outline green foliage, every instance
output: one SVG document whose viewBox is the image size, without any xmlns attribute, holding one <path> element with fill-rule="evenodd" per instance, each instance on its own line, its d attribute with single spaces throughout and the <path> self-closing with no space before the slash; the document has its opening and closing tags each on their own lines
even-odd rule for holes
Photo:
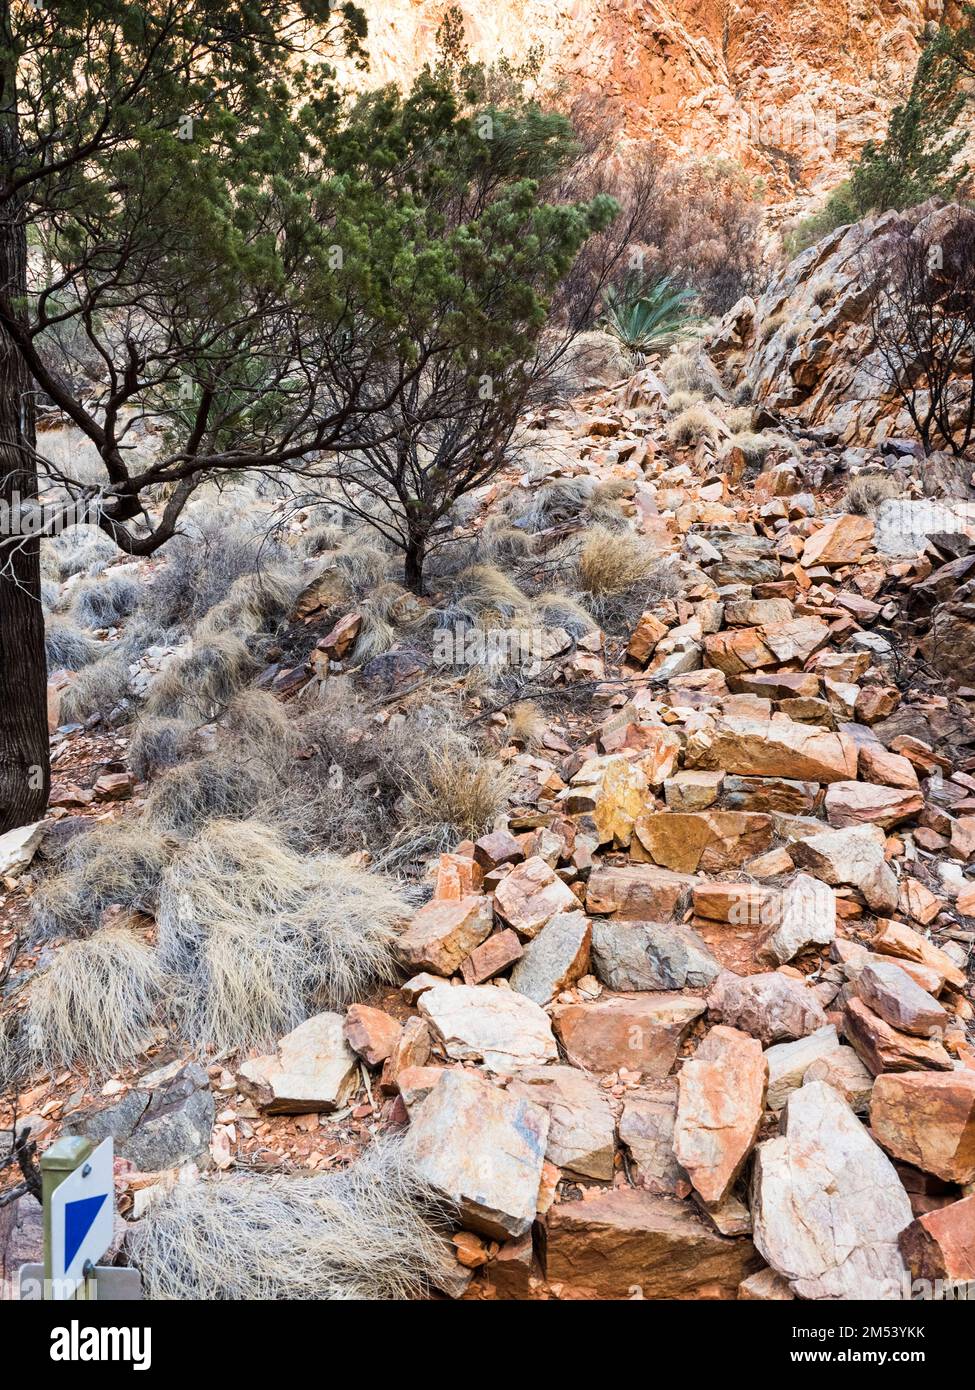
<svg viewBox="0 0 975 1390">
<path fill-rule="evenodd" d="M 975 74 L 975 5 L 965 5 L 961 27 L 955 30 L 944 24 L 924 43 L 906 101 L 892 110 L 885 139 L 879 144 L 871 141 L 865 145 L 849 179 L 834 189 L 821 212 L 803 220 L 785 241 L 786 254 L 796 255 L 837 227 L 857 221 L 871 211 L 904 210 L 937 196 L 949 202 L 964 194 L 969 183 L 970 165 L 958 159 L 969 133 L 959 120 L 972 98 L 970 77 Z"/>
<path fill-rule="evenodd" d="M 632 352 L 644 353 L 669 347 L 681 337 L 698 321 L 690 312 L 689 307 L 695 298 L 695 292 L 677 284 L 668 276 L 654 279 L 636 272 L 629 272 L 618 285 L 611 285 L 605 293 L 603 326 Z"/>
</svg>

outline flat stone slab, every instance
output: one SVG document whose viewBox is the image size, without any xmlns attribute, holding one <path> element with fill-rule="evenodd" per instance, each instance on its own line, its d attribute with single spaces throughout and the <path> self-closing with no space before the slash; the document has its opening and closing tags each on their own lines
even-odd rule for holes
<svg viewBox="0 0 975 1390">
<path fill-rule="evenodd" d="M 570 1062 L 597 1075 L 604 1075 L 625 1068 L 655 1080 L 665 1077 L 673 1067 L 681 1043 L 692 1022 L 704 1012 L 704 1001 L 694 997 L 663 992 L 644 994 L 624 994 L 607 996 L 592 1003 L 559 1005 L 553 1011 L 553 1025 Z"/>
<path fill-rule="evenodd" d="M 494 986 L 454 986 L 445 984 L 435 986 L 421 995 L 418 1001 L 419 1012 L 427 1018 L 449 1057 L 458 1060 L 481 1061 L 494 1072 L 507 1073 L 556 1059 L 557 1047 L 548 1015 L 528 997 L 515 991 Z"/>
<path fill-rule="evenodd" d="M 246 1061 L 238 1068 L 242 1086 L 253 1095 L 261 1108 L 271 1114 L 294 1114 L 332 1111 L 341 1107 L 350 1094 L 358 1075 L 358 1060 L 346 1041 L 342 1014 L 325 1012 L 308 1019 L 280 1040 L 275 1053 Z"/>
<path fill-rule="evenodd" d="M 609 1183 L 613 1178 L 615 1124 L 606 1092 L 580 1070 L 567 1066 L 549 1066 L 522 1070 L 507 1085 L 507 1094 L 531 1101 L 548 1111 L 550 1122 L 546 1158 L 569 1175 Z"/>
</svg>

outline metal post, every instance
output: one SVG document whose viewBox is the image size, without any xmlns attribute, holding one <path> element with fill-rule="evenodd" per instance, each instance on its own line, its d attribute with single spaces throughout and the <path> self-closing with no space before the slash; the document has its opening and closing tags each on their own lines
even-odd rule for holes
<svg viewBox="0 0 975 1390">
<path fill-rule="evenodd" d="M 53 1265 L 51 1217 L 50 1199 L 56 1188 L 89 1157 L 95 1147 L 92 1141 L 79 1135 L 60 1138 L 42 1154 L 40 1161 L 42 1180 L 44 1274 L 44 1297 L 49 1299 Z"/>
</svg>

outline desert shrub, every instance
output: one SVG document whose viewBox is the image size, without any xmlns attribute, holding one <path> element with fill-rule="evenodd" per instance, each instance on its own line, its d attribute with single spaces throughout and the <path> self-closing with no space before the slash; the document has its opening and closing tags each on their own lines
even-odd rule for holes
<svg viewBox="0 0 975 1390">
<path fill-rule="evenodd" d="M 558 363 L 555 378 L 552 383 L 552 395 L 557 398 L 571 397 L 595 386 L 610 386 L 632 375 L 636 365 L 632 356 L 618 337 L 602 329 L 593 329 L 581 333 L 573 339 Z"/>
<path fill-rule="evenodd" d="M 45 644 L 48 671 L 65 670 L 76 672 L 107 654 L 105 643 L 80 630 L 67 618 L 52 616 L 45 622 Z"/>
<path fill-rule="evenodd" d="M 707 399 L 716 397 L 722 400 L 727 399 L 727 393 L 716 368 L 705 352 L 699 349 L 686 349 L 671 352 L 661 365 L 659 374 L 672 392 L 683 391 L 698 393 Z"/>
<path fill-rule="evenodd" d="M 145 815 L 148 824 L 158 832 L 183 837 L 192 836 L 212 819 L 246 819 L 281 789 L 280 774 L 252 750 L 240 752 L 233 748 L 220 747 L 209 755 L 171 767 L 154 782 L 146 802 Z"/>
<path fill-rule="evenodd" d="M 97 1072 L 108 1072 L 128 1063 L 144 1048 L 164 995 L 165 979 L 155 951 L 128 926 L 104 927 L 87 938 L 68 942 L 56 951 L 50 964 L 29 985 L 24 1023 L 27 1053 L 33 1067 L 54 1071 L 81 1063 Z"/>
<path fill-rule="evenodd" d="M 552 628 L 562 628 L 575 640 L 595 630 L 597 625 L 592 616 L 580 602 L 565 594 L 547 592 L 540 595 L 533 603 L 533 625 Z"/>
<path fill-rule="evenodd" d="M 193 626 L 226 597 L 237 579 L 259 577 L 259 572 L 280 557 L 281 551 L 252 525 L 228 517 L 224 511 L 199 508 L 184 520 L 184 531 L 171 539 L 163 552 L 163 562 L 155 571 L 144 595 L 142 611 L 164 628 Z"/>
<path fill-rule="evenodd" d="M 146 704 L 147 712 L 152 715 L 194 718 L 202 723 L 217 717 L 259 669 L 257 662 L 240 638 L 228 631 L 194 640 L 187 652 L 171 660 L 151 686 Z"/>
<path fill-rule="evenodd" d="M 181 1033 L 195 1048 L 223 1050 L 270 1045 L 317 1009 L 345 1007 L 377 982 L 394 977 L 393 941 L 406 909 L 392 882 L 330 855 L 303 857 L 295 853 L 273 827 L 257 821 L 212 821 L 174 860 L 163 879 L 158 912 L 159 944 L 165 964 L 185 980 L 178 1011 Z"/>
<path fill-rule="evenodd" d="M 666 438 L 672 444 L 682 446 L 696 444 L 699 439 L 705 438 L 713 445 L 721 438 L 724 432 L 721 420 L 709 409 L 699 403 L 689 407 L 669 422 L 666 431 Z"/>
<path fill-rule="evenodd" d="M 347 1170 L 311 1177 L 236 1175 L 177 1185 L 171 1193 L 151 1207 L 134 1240 L 133 1259 L 142 1272 L 148 1298 L 204 1301 L 331 1300 L 391 1300 L 420 1298 L 429 1293 L 445 1260 L 443 1215 L 399 1148 L 376 1142 Z"/>
<path fill-rule="evenodd" d="M 83 723 L 95 718 L 106 720 L 128 695 L 129 662 L 126 650 L 119 644 L 114 644 L 105 654 L 83 668 L 73 682 L 61 693 L 60 720 L 62 724 Z"/>
<path fill-rule="evenodd" d="M 850 479 L 843 498 L 843 510 L 860 515 L 868 515 L 876 511 L 884 501 L 901 496 L 905 490 L 904 480 L 885 472 L 883 473 L 861 473 Z"/>
<path fill-rule="evenodd" d="M 263 567 L 258 573 L 244 575 L 235 580 L 224 597 L 198 622 L 193 631 L 194 641 L 205 640 L 225 634 L 250 635 L 274 631 L 292 607 L 304 585 L 299 571 L 279 565 Z"/>
<path fill-rule="evenodd" d="M 530 560 L 534 552 L 534 540 L 527 530 L 511 524 L 505 516 L 491 516 L 485 522 L 478 535 L 475 562 L 496 566 L 514 566 Z"/>
<path fill-rule="evenodd" d="M 142 820 L 128 819 L 81 833 L 69 841 L 57 872 L 43 880 L 31 898 L 31 926 L 34 939 L 61 934 L 84 933 L 97 927 L 102 912 L 111 905 L 152 912 L 161 874 L 176 848 L 171 838 L 156 832 Z"/>
<path fill-rule="evenodd" d="M 752 407 L 746 404 L 741 404 L 726 409 L 721 413 L 724 422 L 733 435 L 748 433 L 753 431 L 755 412 Z"/>
<path fill-rule="evenodd" d="M 677 283 L 669 276 L 654 276 L 631 270 L 615 284 L 609 286 L 604 295 L 603 325 L 627 350 L 640 358 L 652 351 L 661 351 L 685 336 L 698 321 L 691 313 L 695 292 Z"/>
<path fill-rule="evenodd" d="M 109 572 L 100 576 L 84 579 L 73 590 L 71 613 L 75 621 L 85 628 L 103 628 L 115 626 L 135 609 L 139 601 L 141 590 L 136 580 L 128 575 L 120 575 Z"/>
<path fill-rule="evenodd" d="M 96 527 L 85 524 L 69 527 L 50 540 L 49 545 L 58 566 L 58 577 L 62 582 L 74 574 L 94 574 L 118 554 L 117 548 L 107 535 Z"/>
<path fill-rule="evenodd" d="M 532 701 L 519 701 L 508 713 L 508 722 L 505 730 L 508 741 L 518 745 L 528 752 L 535 752 L 540 749 L 542 738 L 550 725 L 537 706 Z"/>
<path fill-rule="evenodd" d="M 681 389 L 672 392 L 668 397 L 665 406 L 665 413 L 670 417 L 680 414 L 692 406 L 705 403 L 705 399 L 701 391 L 689 391 Z"/>
<path fill-rule="evenodd" d="M 252 689 L 244 689 L 229 702 L 222 724 L 232 734 L 235 745 L 270 765 L 282 765 L 293 754 L 296 744 L 295 729 L 286 707 L 268 692 Z"/>
<path fill-rule="evenodd" d="M 446 605 L 436 614 L 439 626 L 447 626 L 465 621 L 487 627 L 510 623 L 519 616 L 526 616 L 528 609 L 528 600 L 515 581 L 494 566 L 479 564 L 464 569 L 456 577 L 448 591 Z"/>
<path fill-rule="evenodd" d="M 178 766 L 194 754 L 197 744 L 197 728 L 190 720 L 177 718 L 144 716 L 136 722 L 129 745 L 127 759 L 130 769 L 140 781 L 148 781 L 167 769 Z"/>
<path fill-rule="evenodd" d="M 743 431 L 733 435 L 729 443 L 742 450 L 748 465 L 753 466 L 761 465 L 772 450 L 777 447 L 785 447 L 788 442 L 784 439 L 770 434 L 747 431 Z"/>
<path fill-rule="evenodd" d="M 583 603 L 606 630 L 612 633 L 629 632 L 640 613 L 649 605 L 674 592 L 677 584 L 674 574 L 650 543 L 633 533 L 617 534 L 597 529 L 590 534 L 575 559 L 576 579 Z"/>
<path fill-rule="evenodd" d="M 477 837 L 489 827 L 497 815 L 506 808 L 511 779 L 506 770 L 493 759 L 485 756 L 467 739 L 451 730 L 430 738 L 416 749 L 416 759 L 409 771 L 402 811 L 402 827 L 394 846 L 394 854 L 399 857 L 438 853 L 452 847 L 458 840 Z"/>
</svg>

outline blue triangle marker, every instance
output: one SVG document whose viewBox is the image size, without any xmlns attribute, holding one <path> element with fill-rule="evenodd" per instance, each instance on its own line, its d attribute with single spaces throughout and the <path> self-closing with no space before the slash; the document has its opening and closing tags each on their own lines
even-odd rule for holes
<svg viewBox="0 0 975 1390">
<path fill-rule="evenodd" d="M 107 1194 L 103 1194 L 73 1201 L 65 1204 L 65 1244 L 64 1269 L 68 1270 L 84 1239 L 98 1215 L 107 1198 Z"/>
</svg>

